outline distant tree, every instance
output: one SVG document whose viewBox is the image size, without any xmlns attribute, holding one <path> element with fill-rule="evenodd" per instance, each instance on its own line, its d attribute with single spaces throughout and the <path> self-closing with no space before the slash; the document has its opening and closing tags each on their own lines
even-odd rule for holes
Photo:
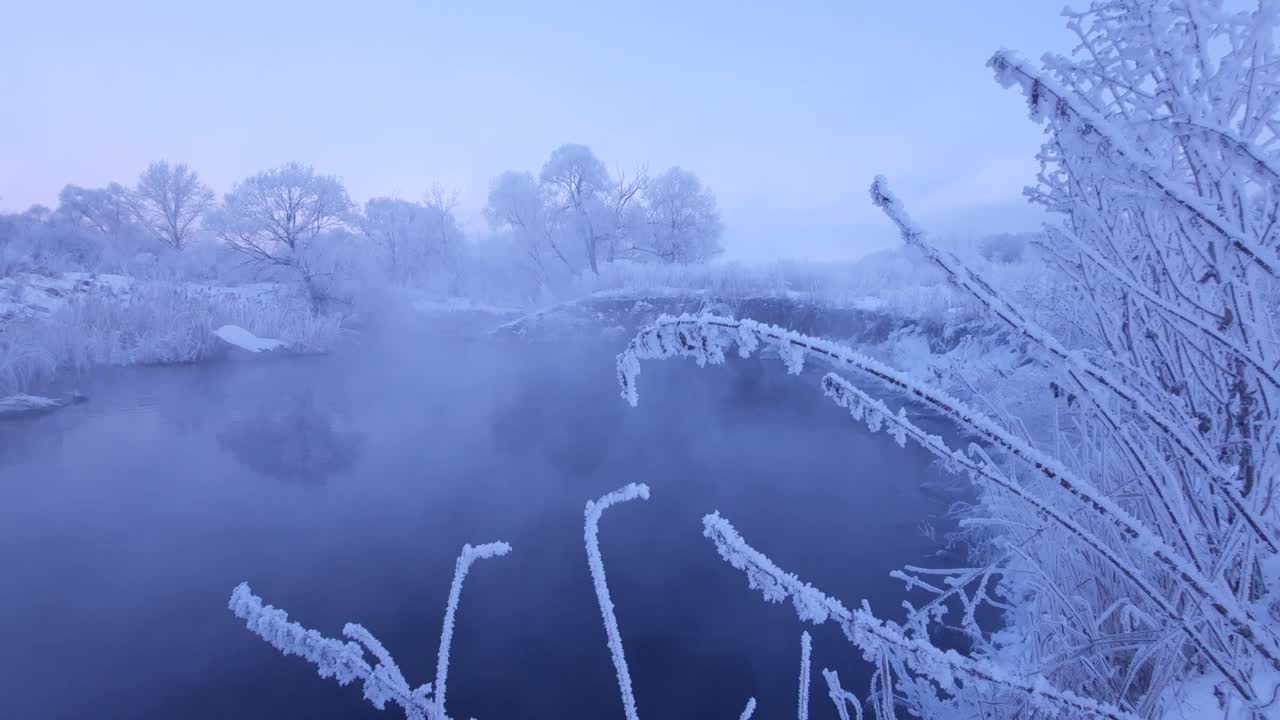
<svg viewBox="0 0 1280 720">
<path fill-rule="evenodd" d="M 7 216 L 3 233 L 4 267 L 6 271 L 25 270 L 58 271 L 96 269 L 101 261 L 111 227 L 105 205 L 100 206 L 94 201 L 102 199 L 104 191 L 67 186 L 60 194 L 62 201 L 56 211 L 37 203 L 24 212 Z"/>
<path fill-rule="evenodd" d="M 353 206 L 345 188 L 339 178 L 315 174 L 314 168 L 294 162 L 259 173 L 238 183 L 225 197 L 221 208 L 210 217 L 210 224 L 219 238 L 253 262 L 266 267 L 291 268 L 299 272 L 314 302 L 318 302 L 315 272 L 308 262 L 308 255 L 317 239 L 327 232 L 345 228 Z"/>
<path fill-rule="evenodd" d="M 129 197 L 132 210 L 139 223 L 157 240 L 175 249 L 182 249 L 202 218 L 214 203 L 214 194 L 208 187 L 200 182 L 197 174 L 183 163 L 171 164 L 164 160 L 151 163 L 140 176 L 136 186 Z"/>
<path fill-rule="evenodd" d="M 647 236 L 647 214 L 643 204 L 643 194 L 650 181 L 646 171 L 643 167 L 629 177 L 620 166 L 617 170 L 617 180 L 611 183 L 607 199 L 607 219 L 610 223 L 605 227 L 604 259 L 610 262 L 620 259 L 624 253 L 630 253 L 636 244 Z"/>
<path fill-rule="evenodd" d="M 62 220 L 97 232 L 110 239 L 117 239 L 132 229 L 132 217 L 128 190 L 114 181 L 105 188 L 92 189 L 68 184 L 59 194 L 59 206 L 54 216 Z"/>
<path fill-rule="evenodd" d="M 592 272 L 598 274 L 601 261 L 606 258 L 613 228 L 608 199 L 612 189 L 612 182 L 605 166 L 587 146 L 578 144 L 565 144 L 556 149 L 542 168 L 539 178 L 551 203 L 551 215 L 567 236 L 578 239 L 586 263 Z"/>
<path fill-rule="evenodd" d="M 409 249 L 420 244 L 426 235 L 428 223 L 426 208 L 420 204 L 396 198 L 378 197 L 367 201 L 359 224 L 361 229 L 367 237 L 386 250 L 390 271 L 393 276 L 401 276 L 406 270 Z"/>
<path fill-rule="evenodd" d="M 643 199 L 647 210 L 648 234 L 635 248 L 642 253 L 668 263 L 686 263 L 706 260 L 721 252 L 720 239 L 723 229 L 715 197 L 709 189 L 704 187 L 694 174 L 678 167 L 673 167 L 651 180 L 643 189 Z"/>
<path fill-rule="evenodd" d="M 492 229 L 509 234 L 522 255 L 529 260 L 531 271 L 542 285 L 550 279 L 553 267 L 562 265 L 571 272 L 575 269 L 569 258 L 561 247 L 549 206 L 550 202 L 544 190 L 530 173 L 510 171 L 502 174 L 492 182 L 484 214 Z"/>
<path fill-rule="evenodd" d="M 142 231 L 134 221 L 131 210 L 128 189 L 114 182 L 103 188 L 87 188 L 75 185 L 66 185 L 59 194 L 59 206 L 52 212 L 43 209 L 35 213 L 28 212 L 21 231 L 23 250 L 37 267 L 47 270 L 119 270 L 136 256 L 141 249 Z"/>
<path fill-rule="evenodd" d="M 43 204 L 32 204 L 29 208 L 18 215 L 17 218 L 20 223 L 25 226 L 50 222 L 54 217 L 55 212 Z"/>
<path fill-rule="evenodd" d="M 454 261 L 461 247 L 464 235 L 455 215 L 456 196 L 436 187 L 427 193 L 424 202 L 418 203 L 390 197 L 373 198 L 366 203 L 360 225 L 365 235 L 386 250 L 391 274 L 396 280 L 421 280 L 424 275 L 442 271 Z"/>
<path fill-rule="evenodd" d="M 693 174 L 675 167 L 653 180 L 643 166 L 629 175 L 619 166 L 614 177 L 587 146 L 567 143 L 554 150 L 536 178 L 529 173 L 509 172 L 494 180 L 485 214 L 494 230 L 506 233 L 529 259 L 532 269 L 544 285 L 561 265 L 572 274 L 587 270 L 599 275 L 601 264 L 634 257 L 672 262 L 690 262 L 706 259 L 720 252 L 719 240 L 722 230 L 715 199 Z"/>
<path fill-rule="evenodd" d="M 26 252 L 22 242 L 23 236 L 22 232 L 25 222 L 19 213 L 0 213 L 0 278 L 29 268 L 31 262 L 30 253 Z"/>
<path fill-rule="evenodd" d="M 431 255 L 442 258 L 448 257 L 456 253 L 458 247 L 463 241 L 465 235 L 455 213 L 458 203 L 458 195 L 456 191 L 445 190 L 441 185 L 434 185 L 424 196 L 424 204 L 432 221 L 428 245 Z"/>
</svg>

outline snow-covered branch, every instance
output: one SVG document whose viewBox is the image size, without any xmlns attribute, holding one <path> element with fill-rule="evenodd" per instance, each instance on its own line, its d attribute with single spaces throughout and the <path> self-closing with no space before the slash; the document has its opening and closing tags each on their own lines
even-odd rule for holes
<svg viewBox="0 0 1280 720">
<path fill-rule="evenodd" d="M 663 317 L 637 335 L 618 359 L 618 374 L 624 398 L 636 404 L 641 358 L 692 357 L 701 365 L 721 363 L 734 345 L 744 357 L 766 345 L 775 348 L 791 372 L 800 372 L 805 356 L 813 356 L 837 367 L 852 368 L 952 419 L 959 427 L 997 445 L 1067 492 L 1080 507 L 1118 530 L 1122 538 L 1138 552 L 1156 559 L 1176 582 L 1229 624 L 1231 630 L 1247 641 L 1270 664 L 1280 670 L 1280 654 L 1274 634 L 1262 626 L 1244 606 L 1092 484 L 958 400 L 841 345 L 750 320 L 689 315 L 678 317 Z M 824 391 L 874 430 L 887 424 L 887 431 L 902 445 L 909 436 L 953 467 L 1000 487 L 1052 519 L 1134 585 L 1172 622 L 1180 625 L 1196 646 L 1229 677 L 1236 677 L 1237 690 L 1245 697 L 1254 697 L 1247 685 L 1197 632 L 1186 617 L 1142 571 L 1065 511 L 997 471 L 990 463 L 948 449 L 939 437 L 921 431 L 900 412 L 896 415 L 883 404 L 832 373 L 823 378 Z"/>
<path fill-rule="evenodd" d="M 863 713 L 861 703 L 856 696 L 843 689 L 840 683 L 838 675 L 835 671 L 824 669 L 822 673 L 828 687 L 828 692 L 841 720 L 851 720 L 848 708 L 852 707 L 854 711 L 854 720 L 863 720 Z"/>
<path fill-rule="evenodd" d="M 704 517 L 704 535 L 713 541 L 722 557 L 731 565 L 747 575 L 749 587 L 761 591 L 767 601 L 775 603 L 790 600 L 800 620 L 818 624 L 833 622 L 841 627 L 846 637 L 870 659 L 889 651 L 902 653 L 912 670 L 929 678 L 943 688 L 953 692 L 961 691 L 964 679 L 1018 692 L 1060 712 L 1072 712 L 1077 716 L 1132 720 L 1133 714 L 1055 688 L 1041 676 L 1018 677 L 996 667 L 966 658 L 953 651 L 942 651 L 927 641 L 909 637 L 896 625 L 876 618 L 865 610 L 849 610 L 843 604 L 777 566 L 766 556 L 746 543 L 731 523 L 716 513 Z"/>
<path fill-rule="evenodd" d="M 954 254 L 941 251 L 929 243 L 924 232 L 914 224 L 901 203 L 889 189 L 884 177 L 877 177 L 871 187 L 872 200 L 896 223 L 905 242 L 921 251 L 945 272 L 954 283 L 971 294 L 998 318 L 1061 363 L 1067 376 L 1085 396 L 1090 398 L 1096 410 L 1114 426 L 1118 425 L 1087 378 L 1128 404 L 1165 435 L 1201 469 L 1207 473 L 1236 512 L 1240 513 L 1259 540 L 1273 553 L 1280 552 L 1274 533 L 1242 497 L 1217 460 L 1212 458 L 1202 439 L 1185 431 L 1186 422 L 1159 410 L 1138 391 L 1120 378 L 1088 361 L 1080 353 L 1070 351 L 1055 337 L 1032 320 L 1018 307 L 993 290 L 990 284 L 971 270 Z"/>
<path fill-rule="evenodd" d="M 692 357 L 701 365 L 722 363 L 734 344 L 745 357 L 766 343 L 775 348 L 791 372 L 798 372 L 808 354 L 839 368 L 851 368 L 897 392 L 924 403 L 962 428 L 1002 448 L 1075 497 L 1083 506 L 1117 527 L 1128 539 L 1151 550 L 1177 576 L 1182 577 L 1204 593 L 1213 585 L 1173 550 L 1086 480 L 955 398 L 839 344 L 746 319 L 687 315 L 678 317 L 664 316 L 639 333 L 618 358 L 618 373 L 624 398 L 638 404 L 638 378 L 641 358 Z M 862 393 L 836 376 L 828 375 L 823 382 L 827 393 Z M 1245 610 L 1221 605 L 1223 611 L 1248 627 L 1251 623 Z M 874 425 L 878 428 L 881 415 L 893 415 L 886 409 L 876 411 Z M 905 431 L 899 428 L 891 431 L 901 445 Z M 1268 650 L 1267 656 L 1280 658 L 1280 651 Z"/>
<path fill-rule="evenodd" d="M 359 679 L 363 685 L 364 697 L 376 708 L 384 710 L 388 701 L 399 706 L 408 720 L 448 720 L 445 708 L 445 689 L 455 617 L 463 581 L 470 567 L 476 560 L 503 556 L 510 552 L 510 546 L 503 541 L 476 546 L 465 545 L 457 561 L 440 640 L 435 689 L 430 682 L 414 689 L 409 686 L 391 655 L 379 640 L 361 625 L 348 623 L 343 631 L 349 642 L 331 639 L 290 620 L 286 611 L 263 603 L 251 590 L 247 583 L 241 583 L 232 593 L 228 608 L 246 623 L 247 627 L 285 655 L 296 655 L 316 665 L 321 678 L 335 678 L 342 686 Z M 365 649 L 373 655 L 375 662 L 372 666 L 364 658 Z"/>
<path fill-rule="evenodd" d="M 362 683 L 365 698 L 378 709 L 384 709 L 388 701 L 400 706 L 409 720 L 438 720 L 436 706 L 430 697 L 432 690 L 431 683 L 411 689 L 390 656 L 376 639 L 360 625 L 347 624 L 344 635 L 361 643 L 331 639 L 290 620 L 285 610 L 263 604 L 261 599 L 253 594 L 247 583 L 240 583 L 232 594 L 229 607 L 235 615 L 246 622 L 247 627 L 285 655 L 296 655 L 315 665 L 321 678 L 333 678 L 342 686 L 358 680 Z M 377 662 L 372 667 L 364 658 L 365 647 L 372 652 Z"/>
<path fill-rule="evenodd" d="M 1079 136 L 1095 144 L 1098 157 L 1119 159 L 1168 198 L 1225 239 L 1265 273 L 1273 276 L 1280 272 L 1280 258 L 1274 249 L 1257 245 L 1253 240 L 1235 229 L 1232 223 L 1162 172 L 1146 154 L 1136 149 L 1099 114 L 1077 102 L 1051 78 L 1035 71 L 1009 51 L 999 51 L 988 62 L 998 80 L 1004 87 L 1019 86 L 1027 97 L 1033 119 L 1040 120 L 1053 119 L 1058 128 L 1070 128 Z"/>
<path fill-rule="evenodd" d="M 479 559 L 487 559 L 504 556 L 510 552 L 511 546 L 504 542 L 495 542 L 477 546 L 465 544 L 456 562 L 455 571 L 448 599 L 438 651 L 435 696 L 437 712 L 440 717 L 447 717 L 445 704 L 446 684 L 449 665 L 449 658 L 455 622 L 455 617 L 464 580 L 472 564 Z"/>
<path fill-rule="evenodd" d="M 639 720 L 629 670 L 626 662 L 622 640 L 608 586 L 598 538 L 599 521 L 604 510 L 618 503 L 639 499 L 647 500 L 649 496 L 648 485 L 632 483 L 607 494 L 595 501 L 588 501 L 585 508 L 584 536 L 589 565 L 608 640 L 608 644 L 616 672 L 627 720 Z"/>
<path fill-rule="evenodd" d="M 811 669 L 812 637 L 808 632 L 804 631 L 801 637 L 801 663 L 799 680 L 798 703 L 798 720 L 808 720 L 809 712 Z"/>
<path fill-rule="evenodd" d="M 828 373 L 823 380 L 824 390 L 837 404 L 848 409 L 855 420 L 863 420 L 873 431 L 885 424 L 887 432 L 899 438 L 908 437 L 945 462 L 952 472 L 965 472 L 973 479 L 990 483 L 1034 508 L 1038 515 L 1054 522 L 1128 581 L 1165 616 L 1167 622 L 1179 627 L 1212 664 L 1229 679 L 1244 698 L 1252 700 L 1255 695 L 1248 683 L 1202 636 L 1188 616 L 1171 602 L 1134 562 L 1124 557 L 1072 516 L 1014 481 L 985 459 L 981 452 L 971 446 L 969 454 L 949 449 L 939 436 L 929 434 L 910 421 L 902 411 L 895 415 L 882 403 L 833 373 Z M 1275 667 L 1274 634 L 1262 627 L 1249 611 L 1198 573 L 1140 526 L 1132 527 L 1124 522 L 1123 511 L 1112 505 L 1110 511 L 1121 515 L 1110 518 L 1140 552 L 1151 553 L 1167 567 L 1171 575 L 1187 584 L 1187 589 L 1204 603 L 1224 616 L 1243 638 L 1261 638 L 1261 643 L 1251 643 Z M 1108 512 L 1100 504 L 1095 511 Z"/>
</svg>

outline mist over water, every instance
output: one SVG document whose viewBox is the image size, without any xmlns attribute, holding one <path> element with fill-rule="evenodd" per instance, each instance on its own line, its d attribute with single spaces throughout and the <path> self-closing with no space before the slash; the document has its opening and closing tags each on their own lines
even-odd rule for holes
<svg viewBox="0 0 1280 720">
<path fill-rule="evenodd" d="M 632 410 L 618 396 L 612 360 L 623 339 L 531 343 L 452 330 L 367 333 L 359 345 L 328 356 L 104 372 L 85 385 L 90 402 L 52 415 L 0 425 L 0 558 L 10 591 L 1 596 L 0 691 L 10 717 L 215 718 L 382 718 L 353 688 L 320 679 L 308 663 L 276 654 L 225 608 L 230 591 L 240 581 L 308 627 L 336 637 L 345 621 L 360 622 L 382 639 L 415 685 L 433 676 L 438 635 L 455 559 L 464 542 L 510 541 L 513 554 L 475 565 L 464 587 L 452 655 L 449 702 L 455 714 L 482 718 L 619 716 L 620 703 L 583 549 L 584 502 L 629 482 L 648 482 L 653 499 L 611 509 L 601 524 L 601 544 L 641 711 L 651 717 L 735 717 L 752 694 L 766 713 L 794 710 L 801 627 L 790 609 L 767 605 L 701 536 L 701 515 L 719 509 L 751 542 L 801 577 L 850 602 L 863 598 L 891 617 L 903 594 L 888 571 L 926 558 L 937 546 L 916 530 L 921 521 L 937 524 L 946 502 L 919 490 L 933 470 L 921 454 L 865 433 L 822 398 L 813 377 L 791 378 L 752 359 L 705 371 L 681 362 L 645 366 L 640 407 Z M 815 663 L 862 685 L 868 668 L 833 627 L 815 631 Z"/>
</svg>

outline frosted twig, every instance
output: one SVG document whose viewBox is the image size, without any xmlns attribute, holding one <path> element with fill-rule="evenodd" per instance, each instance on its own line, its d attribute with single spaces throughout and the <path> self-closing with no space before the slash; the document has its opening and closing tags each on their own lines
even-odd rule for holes
<svg viewBox="0 0 1280 720">
<path fill-rule="evenodd" d="M 854 708 L 856 720 L 863 720 L 863 713 L 860 701 L 855 695 L 846 691 L 841 687 L 837 672 L 825 669 L 821 671 L 828 687 L 828 693 L 839 714 L 840 720 L 852 720 L 848 711 L 849 705 Z"/>
<path fill-rule="evenodd" d="M 809 712 L 810 681 L 811 663 L 812 639 L 808 631 L 803 631 L 801 638 L 801 661 L 799 681 L 798 704 L 798 720 L 808 720 Z"/>
<path fill-rule="evenodd" d="M 1054 688 L 1043 676 L 1018 677 L 992 665 L 964 657 L 953 651 L 942 651 L 926 641 L 906 636 L 898 626 L 878 619 L 865 610 L 850 611 L 844 605 L 775 565 L 770 559 L 747 544 L 732 525 L 718 514 L 704 516 L 704 535 L 711 539 L 724 559 L 747 575 L 749 587 L 760 590 L 768 602 L 791 601 L 800 619 L 817 624 L 833 621 L 839 625 L 848 639 L 870 657 L 877 657 L 890 649 L 902 654 L 914 671 L 926 676 L 945 688 L 956 689 L 957 675 L 1033 697 L 1079 715 L 1117 720 L 1135 720 L 1135 716 L 1118 708 Z"/>
<path fill-rule="evenodd" d="M 358 643 L 328 638 L 289 619 L 284 610 L 263 603 L 261 599 L 253 594 L 247 583 L 240 583 L 232 593 L 228 607 L 249 629 L 285 655 L 296 655 L 315 665 L 321 678 L 334 678 L 342 686 L 357 680 L 362 681 L 365 698 L 378 709 L 384 709 L 386 702 L 390 701 L 400 706 L 409 720 L 437 719 L 436 708 L 429 698 L 431 691 L 430 684 L 411 690 L 384 647 L 366 629 L 350 623 L 344 630 L 347 636 L 358 639 L 372 651 L 379 662 L 373 667 L 364 659 L 364 651 Z"/>
<path fill-rule="evenodd" d="M 636 378 L 641 357 L 663 358 L 680 355 L 692 357 L 701 364 L 724 362 L 726 350 L 737 344 L 741 353 L 762 343 L 796 348 L 838 367 L 852 367 L 896 391 L 924 402 L 965 429 L 994 442 L 1065 490 L 1087 510 L 1120 531 L 1125 540 L 1158 560 L 1177 581 L 1219 615 L 1270 664 L 1280 670 L 1280 650 L 1272 633 L 1262 626 L 1248 609 L 1141 523 L 1085 479 L 951 396 L 839 344 L 746 319 L 688 315 L 677 317 L 663 316 L 639 333 L 618 360 L 618 371 L 624 397 L 633 402 L 638 401 Z M 988 472 L 986 462 L 976 462 L 943 446 L 939 439 L 917 430 L 924 445 L 947 463 L 982 472 L 981 477 L 994 481 L 1020 498 L 1045 511 L 1133 581 L 1140 584 L 1175 619 L 1180 616 L 1146 580 L 1107 545 L 1069 516 L 1009 479 Z M 822 379 L 826 393 L 876 430 L 887 420 L 892 420 L 889 431 L 901 445 L 914 428 L 901 414 L 894 416 L 882 402 L 871 398 L 837 375 L 829 374 Z M 1250 697 L 1242 685 L 1237 688 Z"/>
<path fill-rule="evenodd" d="M 602 512 L 614 504 L 639 499 L 649 499 L 648 485 L 632 483 L 607 494 L 595 501 L 588 501 L 585 508 L 585 542 L 589 565 L 608 640 L 610 650 L 617 677 L 627 719 L 638 720 L 638 714 L 622 641 L 609 591 L 598 539 L 598 527 Z"/>
<path fill-rule="evenodd" d="M 1079 128 L 1081 135 L 1097 136 L 1100 156 L 1120 158 L 1149 183 L 1231 243 L 1234 247 L 1269 275 L 1276 275 L 1280 260 L 1273 249 L 1260 247 L 1232 227 L 1231 223 L 1183 187 L 1169 179 L 1116 131 L 1107 120 L 1092 110 L 1077 103 L 1053 80 L 1031 69 L 1011 52 L 999 51 L 987 62 L 1004 88 L 1017 84 L 1027 96 L 1034 119 L 1041 119 L 1051 115 L 1062 121 L 1070 121 Z"/>
<path fill-rule="evenodd" d="M 361 625 L 347 622 L 343 630 L 344 636 L 361 644 L 377 659 L 378 663 L 373 669 L 373 674 L 383 681 L 365 685 L 365 698 L 376 707 L 382 708 L 386 700 L 393 698 L 388 695 L 380 694 L 378 690 L 385 687 L 408 688 L 408 684 L 391 655 L 377 638 Z M 423 688 L 422 698 L 429 691 L 430 683 Z"/>
<path fill-rule="evenodd" d="M 435 701 L 440 718 L 447 717 L 445 704 L 446 684 L 449 665 L 449 657 L 455 621 L 455 616 L 463 583 L 472 564 L 477 560 L 504 556 L 510 552 L 511 546 L 504 542 L 494 542 L 478 546 L 464 545 L 455 565 L 455 572 L 451 586 L 439 644 L 435 688 Z"/>
</svg>

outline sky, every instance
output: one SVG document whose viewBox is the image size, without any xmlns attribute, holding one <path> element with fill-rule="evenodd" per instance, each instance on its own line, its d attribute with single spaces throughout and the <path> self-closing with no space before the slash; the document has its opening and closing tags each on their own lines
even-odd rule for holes
<svg viewBox="0 0 1280 720">
<path fill-rule="evenodd" d="M 893 230 L 866 199 L 872 177 L 883 173 L 914 215 L 938 235 L 969 235 L 1035 228 L 1042 218 L 1021 199 L 1021 188 L 1034 180 L 1041 130 L 1029 120 L 1021 97 L 996 85 L 984 62 L 998 48 L 1010 48 L 1030 58 L 1071 49 L 1057 0 L 945 0 L 760 3 L 653 0 L 629 3 L 388 0 L 377 2 L 80 2 L 5 0 L 0 78 L 9 101 L 0 113 L 0 211 L 22 210 L 35 202 L 53 206 L 63 185 L 131 184 L 148 162 L 161 158 L 187 162 L 219 193 L 259 170 L 295 159 L 342 178 L 357 203 L 382 194 L 418 200 L 433 183 L 456 191 L 467 227 L 479 232 L 489 182 L 506 169 L 537 171 L 556 145 L 586 143 L 611 167 L 657 171 L 676 164 L 694 172 L 715 192 L 724 216 L 726 257 L 745 261 L 852 258 L 894 243 Z"/>
</svg>

